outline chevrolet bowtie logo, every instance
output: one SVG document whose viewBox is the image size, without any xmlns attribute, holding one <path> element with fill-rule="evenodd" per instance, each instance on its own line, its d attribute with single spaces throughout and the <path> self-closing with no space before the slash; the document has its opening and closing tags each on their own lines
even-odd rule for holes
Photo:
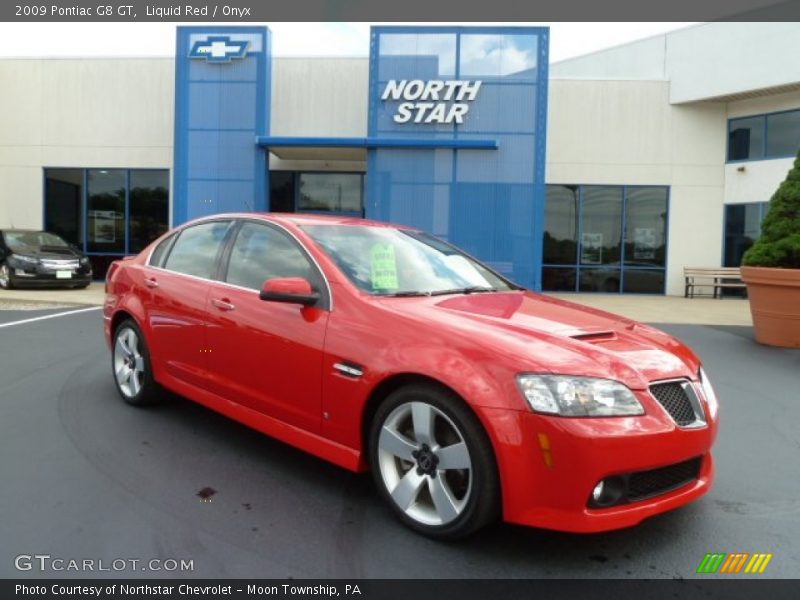
<svg viewBox="0 0 800 600">
<path fill-rule="evenodd" d="M 241 59 L 245 57 L 249 41 L 232 41 L 229 36 L 209 36 L 206 41 L 198 41 L 194 43 L 189 54 L 189 58 L 202 58 L 210 62 L 230 62 L 231 59 Z"/>
</svg>

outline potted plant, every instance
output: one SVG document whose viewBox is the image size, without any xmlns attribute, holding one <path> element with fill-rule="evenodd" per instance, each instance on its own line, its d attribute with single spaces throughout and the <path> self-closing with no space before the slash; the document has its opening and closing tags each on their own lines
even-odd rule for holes
<svg viewBox="0 0 800 600">
<path fill-rule="evenodd" d="M 761 343 L 774 346 L 800 348 L 800 154 L 798 154 L 792 169 L 772 197 L 769 209 L 763 221 L 761 237 L 744 255 L 741 268 L 742 277 L 747 286 L 756 340 Z"/>
</svg>

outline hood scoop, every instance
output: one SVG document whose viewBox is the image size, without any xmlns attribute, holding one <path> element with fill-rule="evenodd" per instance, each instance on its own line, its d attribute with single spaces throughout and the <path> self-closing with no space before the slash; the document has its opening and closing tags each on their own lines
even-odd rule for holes
<svg viewBox="0 0 800 600">
<path fill-rule="evenodd" d="M 612 329 L 607 331 L 600 331 L 584 332 L 569 336 L 573 339 L 590 343 L 598 343 L 612 341 L 617 339 L 616 331 L 615 333 Z"/>
</svg>

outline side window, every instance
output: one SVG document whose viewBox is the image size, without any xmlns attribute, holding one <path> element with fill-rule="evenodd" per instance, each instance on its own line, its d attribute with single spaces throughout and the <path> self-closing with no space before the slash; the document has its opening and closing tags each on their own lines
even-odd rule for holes
<svg viewBox="0 0 800 600">
<path fill-rule="evenodd" d="M 240 229 L 232 248 L 225 282 L 259 291 L 267 279 L 279 277 L 301 277 L 307 279 L 318 290 L 320 286 L 318 273 L 310 260 L 292 239 L 282 232 L 271 227 L 250 222 L 245 222 Z"/>
<path fill-rule="evenodd" d="M 161 267 L 167 251 L 175 238 L 175 234 L 169 236 L 157 245 L 150 256 L 149 265 L 156 267 Z"/>
<path fill-rule="evenodd" d="M 165 268 L 177 272 L 209 279 L 213 277 L 217 258 L 226 233 L 231 225 L 231 221 L 213 221 L 189 227 L 180 232 L 166 260 Z"/>
</svg>

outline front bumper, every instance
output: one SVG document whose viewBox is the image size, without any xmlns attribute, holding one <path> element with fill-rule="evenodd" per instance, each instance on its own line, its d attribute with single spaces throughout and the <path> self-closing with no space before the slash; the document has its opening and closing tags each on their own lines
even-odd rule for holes
<svg viewBox="0 0 800 600">
<path fill-rule="evenodd" d="M 489 422 L 501 474 L 504 520 L 514 523 L 571 532 L 599 532 L 632 526 L 651 516 L 679 507 L 698 498 L 710 490 L 715 475 L 711 450 L 716 434 L 716 421 L 710 421 L 704 428 L 680 429 L 665 413 L 654 408 L 643 416 L 607 418 L 570 418 L 543 416 L 528 412 L 485 408 L 483 417 Z M 639 500 L 603 508 L 591 508 L 588 501 L 597 482 L 611 476 L 656 469 L 680 463 L 697 457 L 701 459 L 698 477 L 685 485 Z"/>
<path fill-rule="evenodd" d="M 90 266 L 82 266 L 76 269 L 64 269 L 63 273 L 69 273 L 69 278 L 63 275 L 59 277 L 57 270 L 53 269 L 46 269 L 40 266 L 13 266 L 9 265 L 10 279 L 13 285 L 18 288 L 29 287 L 72 287 L 88 285 L 92 280 L 92 271 Z"/>
</svg>

